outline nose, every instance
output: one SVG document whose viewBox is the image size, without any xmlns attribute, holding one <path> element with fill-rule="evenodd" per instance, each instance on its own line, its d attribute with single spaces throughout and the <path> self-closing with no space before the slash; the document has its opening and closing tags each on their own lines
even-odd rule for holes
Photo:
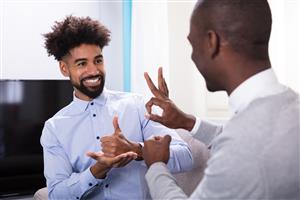
<svg viewBox="0 0 300 200">
<path fill-rule="evenodd" d="M 86 73 L 90 75 L 98 75 L 99 73 L 99 71 L 97 67 L 94 63 L 89 63 L 91 64 L 87 65 L 86 69 Z"/>
</svg>

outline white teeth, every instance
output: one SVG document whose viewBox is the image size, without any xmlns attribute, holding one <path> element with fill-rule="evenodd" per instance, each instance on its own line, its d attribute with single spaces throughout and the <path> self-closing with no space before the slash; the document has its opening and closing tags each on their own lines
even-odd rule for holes
<svg viewBox="0 0 300 200">
<path fill-rule="evenodd" d="M 96 83 L 99 79 L 100 78 L 96 78 L 92 79 L 88 79 L 84 81 L 86 82 L 91 83 Z"/>
</svg>

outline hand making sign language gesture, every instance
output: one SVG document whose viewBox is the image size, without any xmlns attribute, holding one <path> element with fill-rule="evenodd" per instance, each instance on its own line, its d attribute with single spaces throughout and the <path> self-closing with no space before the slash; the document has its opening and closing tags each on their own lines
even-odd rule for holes
<svg viewBox="0 0 300 200">
<path fill-rule="evenodd" d="M 88 152 L 87 155 L 94 159 L 98 162 L 93 166 L 91 168 L 92 173 L 95 177 L 100 178 L 104 178 L 107 172 L 112 168 L 116 168 L 123 167 L 133 160 L 137 159 L 141 160 L 142 151 L 140 145 L 137 143 L 132 142 L 126 139 L 122 133 L 118 123 L 118 118 L 116 115 L 113 120 L 114 132 L 111 136 L 105 136 L 100 139 L 101 143 L 102 151 L 98 152 Z"/>
<path fill-rule="evenodd" d="M 192 129 L 194 125 L 195 121 L 194 117 L 186 114 L 179 109 L 169 98 L 169 93 L 167 85 L 163 76 L 162 68 L 160 67 L 158 70 L 158 88 L 155 86 L 147 72 L 143 73 L 145 78 L 148 86 L 154 96 L 145 104 L 148 114 L 145 115 L 149 119 L 160 123 L 168 127 L 173 129 L 180 128 Z M 158 162 L 163 162 L 166 164 L 168 163 L 170 151 L 169 152 L 169 147 L 171 140 L 171 136 L 167 135 L 163 137 L 156 136 L 152 139 L 148 140 L 144 142 L 143 155 L 144 160 L 149 168 L 153 163 Z M 163 111 L 161 116 L 152 113 L 152 106 L 154 105 L 159 106 Z"/>
<path fill-rule="evenodd" d="M 141 156 L 141 147 L 138 143 L 129 141 L 122 133 L 121 129 L 120 129 L 117 116 L 116 115 L 113 119 L 114 132 L 113 134 L 108 136 L 104 136 L 100 139 L 101 143 L 102 150 L 105 156 L 112 157 L 114 157 L 127 152 L 132 151 L 136 153 L 140 158 Z"/>
<path fill-rule="evenodd" d="M 187 114 L 180 110 L 173 102 L 169 97 L 169 93 L 168 88 L 163 75 L 162 66 L 158 70 L 158 88 L 155 86 L 147 72 L 143 73 L 145 78 L 148 86 L 154 96 L 146 103 L 146 107 L 148 114 L 146 114 L 146 117 L 151 120 L 158 122 L 168 127 L 174 129 L 181 128 L 191 131 L 195 123 L 195 117 Z M 163 111 L 161 116 L 154 114 L 152 114 L 151 109 L 153 105 L 159 106 Z"/>
</svg>

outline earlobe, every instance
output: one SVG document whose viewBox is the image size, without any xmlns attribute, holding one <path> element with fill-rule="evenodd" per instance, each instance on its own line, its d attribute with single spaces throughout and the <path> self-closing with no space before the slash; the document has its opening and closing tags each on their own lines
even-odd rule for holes
<svg viewBox="0 0 300 200">
<path fill-rule="evenodd" d="M 212 31 L 208 31 L 208 42 L 209 50 L 211 57 L 211 58 L 215 58 L 219 53 L 220 49 L 220 38 L 218 34 L 214 31 L 210 30 Z"/>
<path fill-rule="evenodd" d="M 64 61 L 59 61 L 59 64 L 60 70 L 63 75 L 63 76 L 68 77 L 69 77 L 69 71 L 67 65 Z"/>
</svg>

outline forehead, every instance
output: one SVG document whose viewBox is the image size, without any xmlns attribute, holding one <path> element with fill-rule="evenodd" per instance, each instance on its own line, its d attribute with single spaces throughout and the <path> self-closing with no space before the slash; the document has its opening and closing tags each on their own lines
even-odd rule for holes
<svg viewBox="0 0 300 200">
<path fill-rule="evenodd" d="M 102 50 L 98 45 L 90 44 L 81 44 L 81 45 L 70 50 L 70 53 L 71 57 L 76 59 L 77 58 L 93 58 L 98 55 L 100 55 L 102 54 Z"/>
</svg>

